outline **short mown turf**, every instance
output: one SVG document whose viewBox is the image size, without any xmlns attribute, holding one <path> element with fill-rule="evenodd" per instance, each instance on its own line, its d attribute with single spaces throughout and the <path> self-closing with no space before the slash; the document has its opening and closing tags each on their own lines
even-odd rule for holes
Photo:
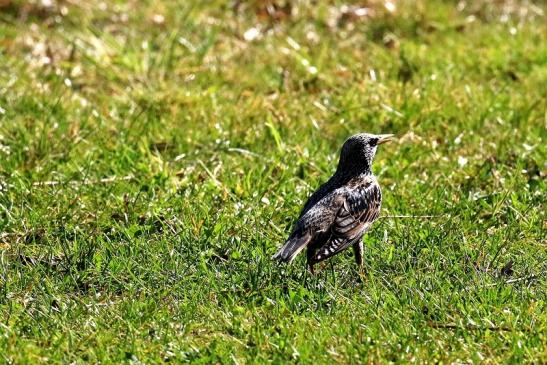
<svg viewBox="0 0 547 365">
<path fill-rule="evenodd" d="M 546 5 L 539 1 L 364 1 L 347 4 L 341 1 L 36 1 L 0 0 L 0 363 L 236 363 L 537 363 L 547 362 L 547 272 L 546 219 L 547 51 Z M 380 148 L 374 165 L 385 195 L 381 216 L 365 239 L 365 275 L 360 279 L 350 250 L 327 262 L 315 277 L 307 273 L 303 256 L 289 266 L 275 264 L 269 258 L 285 240 L 306 197 L 334 172 L 341 143 L 353 133 L 396 133 L 398 141 Z"/>
</svg>

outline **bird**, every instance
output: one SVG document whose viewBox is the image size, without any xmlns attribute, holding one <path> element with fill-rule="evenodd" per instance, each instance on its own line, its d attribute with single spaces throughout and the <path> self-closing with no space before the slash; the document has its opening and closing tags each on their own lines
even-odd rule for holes
<svg viewBox="0 0 547 365">
<path fill-rule="evenodd" d="M 379 216 L 382 202 L 382 195 L 379 183 L 372 171 L 372 165 L 378 146 L 392 140 L 394 134 L 379 134 L 359 133 L 348 138 L 344 143 L 341 150 L 337 169 L 328 181 L 319 187 L 307 200 L 288 238 L 280 249 L 271 258 L 276 261 L 291 263 L 302 250 L 307 248 L 307 267 L 311 274 L 315 274 L 314 265 L 327 259 L 339 253 L 352 246 L 356 263 L 361 273 L 363 265 L 363 245 L 362 238 Z"/>
</svg>

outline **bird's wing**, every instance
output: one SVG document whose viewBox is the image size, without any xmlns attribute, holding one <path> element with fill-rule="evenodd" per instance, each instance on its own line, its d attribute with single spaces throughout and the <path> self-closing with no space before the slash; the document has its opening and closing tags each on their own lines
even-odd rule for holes
<svg viewBox="0 0 547 365">
<path fill-rule="evenodd" d="M 309 244 L 314 241 L 317 236 L 323 233 L 328 232 L 333 223 L 340 206 L 342 206 L 345 198 L 340 194 L 330 194 L 304 213 L 298 220 L 290 236 L 285 243 L 272 258 L 281 261 L 290 262 Z"/>
<path fill-rule="evenodd" d="M 369 181 L 357 186 L 349 188 L 345 199 L 337 211 L 335 219 L 331 226 L 331 237 L 323 246 L 319 248 L 312 260 L 316 262 L 322 261 L 342 251 L 361 238 L 375 220 L 379 217 L 381 202 L 381 191 L 376 181 Z"/>
</svg>

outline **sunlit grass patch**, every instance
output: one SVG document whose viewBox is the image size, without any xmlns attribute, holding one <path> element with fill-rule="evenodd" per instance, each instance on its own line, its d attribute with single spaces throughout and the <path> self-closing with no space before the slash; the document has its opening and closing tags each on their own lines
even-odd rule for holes
<svg viewBox="0 0 547 365">
<path fill-rule="evenodd" d="M 540 363 L 545 357 L 546 328 L 545 173 L 546 85 L 545 7 L 539 2 L 372 2 L 349 4 L 338 1 L 167 2 L 21 1 L 0 1 L 0 359 L 9 363 L 64 362 L 274 362 L 435 362 Z M 395 133 L 399 141 L 380 151 L 374 163 L 384 194 L 382 217 L 366 237 L 365 281 L 360 279 L 349 252 L 331 259 L 314 278 L 307 273 L 301 258 L 289 267 L 275 265 L 269 258 L 289 234 L 290 227 L 307 195 L 333 173 L 341 144 L 350 135 L 361 131 Z"/>
</svg>

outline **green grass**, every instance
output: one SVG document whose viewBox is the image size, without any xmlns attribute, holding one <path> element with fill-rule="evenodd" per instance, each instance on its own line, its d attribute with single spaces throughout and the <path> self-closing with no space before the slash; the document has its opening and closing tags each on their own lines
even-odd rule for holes
<svg viewBox="0 0 547 365">
<path fill-rule="evenodd" d="M 0 363 L 180 363 L 409 363 L 541 363 L 547 361 L 547 260 L 545 202 L 547 103 L 547 7 L 541 2 L 467 2 L 398 2 L 391 13 L 378 1 L 369 2 L 371 15 L 340 14 L 343 1 L 299 1 L 289 13 L 280 0 L 270 15 L 262 2 L 210 1 L 106 1 L 59 1 L 47 8 L 34 1 L 0 0 Z M 380 148 L 374 167 L 384 191 L 383 216 L 365 238 L 367 275 L 360 281 L 350 250 L 329 261 L 314 278 L 307 273 L 303 256 L 290 267 L 275 265 L 269 258 L 285 239 L 307 195 L 334 172 L 340 146 L 349 135 L 363 131 L 396 134 L 399 142 Z M 249 29 L 257 27 L 260 36 L 252 41 Z"/>
</svg>

